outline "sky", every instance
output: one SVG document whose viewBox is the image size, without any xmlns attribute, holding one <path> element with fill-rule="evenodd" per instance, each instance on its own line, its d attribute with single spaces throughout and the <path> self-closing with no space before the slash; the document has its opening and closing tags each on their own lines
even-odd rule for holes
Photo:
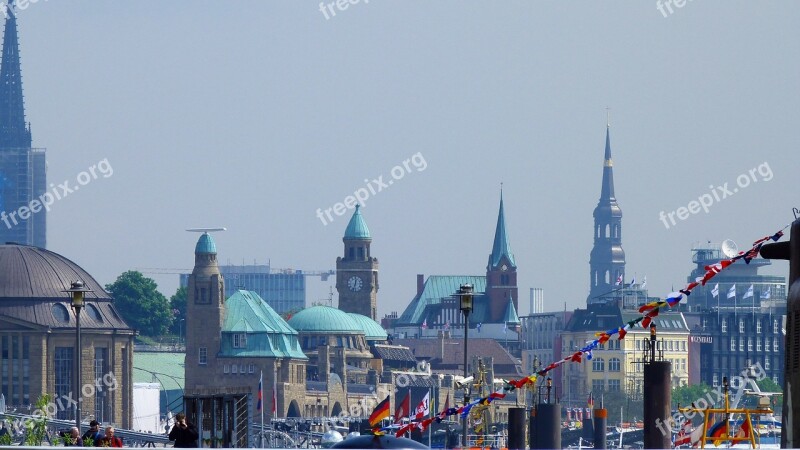
<svg viewBox="0 0 800 450">
<path fill-rule="evenodd" d="M 178 269 L 191 269 L 197 235 L 184 230 L 195 227 L 228 227 L 215 235 L 220 262 L 271 263 L 273 267 L 329 271 L 344 248 L 341 239 L 352 209 L 325 218 L 323 211 L 372 185 L 362 211 L 373 237 L 372 253 L 380 262 L 379 316 L 404 309 L 416 292 L 416 274 L 484 274 L 494 234 L 502 182 L 508 233 L 517 264 L 521 314 L 528 313 L 528 288 L 543 287 L 547 311 L 584 306 L 589 289 L 589 255 L 592 245 L 592 212 L 599 199 L 607 116 L 610 120 L 616 194 L 623 213 L 622 234 L 628 280 L 646 276 L 650 295 L 662 296 L 686 282 L 694 244 L 732 239 L 742 247 L 791 223 L 798 192 L 800 76 L 800 3 L 789 1 L 694 0 L 659 11 L 656 0 L 567 2 L 556 1 L 362 0 L 344 8 L 307 0 L 124 2 L 38 0 L 17 13 L 26 108 L 35 146 L 47 148 L 49 182 L 75 181 L 94 164 L 110 168 L 54 204 L 48 216 L 48 247 L 82 266 L 104 285 L 126 270 L 139 269 L 156 280 L 165 296 L 175 293 Z M 308 302 L 324 298 L 335 281 L 309 277 Z M 776 262 L 767 273 L 788 274 L 788 262 Z M 715 197 L 705 211 L 689 203 Z"/>
</svg>

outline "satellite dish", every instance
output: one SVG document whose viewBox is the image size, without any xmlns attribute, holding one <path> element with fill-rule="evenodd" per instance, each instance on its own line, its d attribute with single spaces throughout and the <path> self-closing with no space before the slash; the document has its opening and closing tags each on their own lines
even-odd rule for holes
<svg viewBox="0 0 800 450">
<path fill-rule="evenodd" d="M 727 239 L 721 243 L 721 251 L 727 258 L 732 258 L 738 255 L 738 247 L 734 241 L 729 239 Z"/>
</svg>

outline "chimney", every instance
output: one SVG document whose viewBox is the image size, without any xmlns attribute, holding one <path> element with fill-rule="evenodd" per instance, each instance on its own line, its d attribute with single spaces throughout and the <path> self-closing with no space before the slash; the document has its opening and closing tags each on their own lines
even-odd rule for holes
<svg viewBox="0 0 800 450">
<path fill-rule="evenodd" d="M 421 295 L 424 289 L 424 274 L 417 274 L 417 295 Z"/>
</svg>

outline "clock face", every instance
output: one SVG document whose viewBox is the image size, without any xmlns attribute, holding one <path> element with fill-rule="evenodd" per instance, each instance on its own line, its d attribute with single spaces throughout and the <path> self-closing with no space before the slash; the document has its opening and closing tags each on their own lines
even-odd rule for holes
<svg viewBox="0 0 800 450">
<path fill-rule="evenodd" d="M 363 286 L 363 282 L 361 278 L 357 276 L 353 276 L 348 280 L 347 284 L 349 289 L 356 292 L 361 290 Z"/>
<path fill-rule="evenodd" d="M 504 271 L 506 271 L 508 268 L 508 266 L 504 264 L 501 266 L 501 270 Z"/>
</svg>

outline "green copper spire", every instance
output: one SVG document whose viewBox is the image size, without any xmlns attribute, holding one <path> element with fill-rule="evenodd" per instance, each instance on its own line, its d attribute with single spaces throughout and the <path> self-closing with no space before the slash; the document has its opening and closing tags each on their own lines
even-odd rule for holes
<svg viewBox="0 0 800 450">
<path fill-rule="evenodd" d="M 345 231 L 344 239 L 367 240 L 372 239 L 366 223 L 360 211 L 360 205 L 355 205 L 355 211 Z"/>
<path fill-rule="evenodd" d="M 513 302 L 509 296 L 508 303 L 504 318 L 504 323 L 516 325 L 520 324 L 520 320 Z"/>
<path fill-rule="evenodd" d="M 501 194 L 499 211 L 492 252 L 489 259 L 489 264 L 490 268 L 495 268 L 499 266 L 503 257 L 507 258 L 508 262 L 511 267 L 516 267 L 515 260 L 510 248 L 510 245 L 505 225 L 502 189 L 501 190 Z"/>
</svg>

